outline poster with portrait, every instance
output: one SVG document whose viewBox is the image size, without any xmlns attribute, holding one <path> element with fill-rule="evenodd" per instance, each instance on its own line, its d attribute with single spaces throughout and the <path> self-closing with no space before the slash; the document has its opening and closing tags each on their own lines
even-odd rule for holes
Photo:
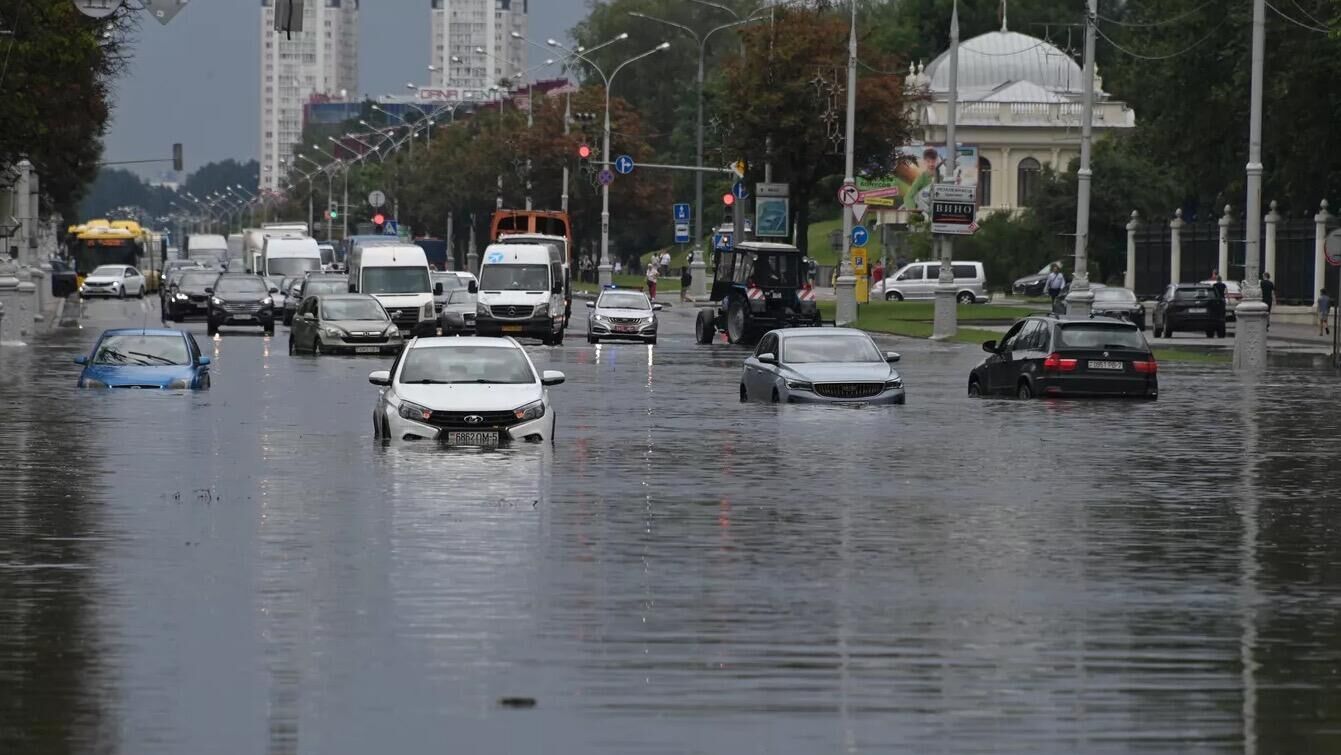
<svg viewBox="0 0 1341 755">
<path fill-rule="evenodd" d="M 861 176 L 857 178 L 857 188 L 863 192 L 873 192 L 881 196 L 866 198 L 865 203 L 874 207 L 900 207 L 925 213 L 930 211 L 930 191 L 938 170 L 942 171 L 941 182 L 976 187 L 978 180 L 978 147 L 959 144 L 953 172 L 947 162 L 948 152 L 946 146 L 925 144 L 912 144 L 900 148 L 897 153 L 892 176 Z"/>
</svg>

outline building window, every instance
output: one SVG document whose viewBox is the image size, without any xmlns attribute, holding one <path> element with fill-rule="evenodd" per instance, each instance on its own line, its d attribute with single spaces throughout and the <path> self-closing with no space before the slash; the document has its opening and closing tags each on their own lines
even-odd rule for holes
<svg viewBox="0 0 1341 755">
<path fill-rule="evenodd" d="M 1017 205 L 1021 207 L 1030 206 L 1038 189 L 1041 171 L 1041 165 L 1037 160 L 1031 157 L 1026 157 L 1019 162 L 1017 170 Z"/>
<path fill-rule="evenodd" d="M 992 168 L 990 161 L 986 158 L 980 157 L 978 161 L 978 205 L 981 207 L 987 207 L 991 206 L 991 190 Z"/>
</svg>

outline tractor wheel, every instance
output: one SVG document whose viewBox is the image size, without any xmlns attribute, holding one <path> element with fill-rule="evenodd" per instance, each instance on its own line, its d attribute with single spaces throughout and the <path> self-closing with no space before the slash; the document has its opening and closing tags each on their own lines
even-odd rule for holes
<svg viewBox="0 0 1341 755">
<path fill-rule="evenodd" d="M 733 296 L 728 304 L 727 319 L 727 331 L 728 341 L 733 344 L 743 343 L 747 340 L 749 316 L 746 303 L 742 297 Z"/>
<path fill-rule="evenodd" d="M 711 344 L 716 332 L 711 311 L 704 309 L 698 312 L 695 324 L 695 334 L 696 342 L 701 345 Z"/>
</svg>

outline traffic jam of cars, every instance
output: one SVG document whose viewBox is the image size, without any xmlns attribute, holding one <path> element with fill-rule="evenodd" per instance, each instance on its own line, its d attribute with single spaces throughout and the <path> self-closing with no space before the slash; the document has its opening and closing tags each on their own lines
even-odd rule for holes
<svg viewBox="0 0 1341 755">
<path fill-rule="evenodd" d="M 522 233 L 506 234 L 483 251 L 479 274 L 435 269 L 420 246 L 386 237 L 354 237 L 332 254 L 302 233 L 285 228 L 258 235 L 239 256 L 228 250 L 168 262 L 157 285 L 163 323 L 202 320 L 211 339 L 245 327 L 272 337 L 284 325 L 289 355 L 376 355 L 394 358 L 389 368 L 372 371 L 368 381 L 378 388 L 371 424 L 375 437 L 385 440 L 436 439 L 453 446 L 492 446 L 553 439 L 556 424 L 547 389 L 565 382 L 562 372 L 537 369 L 518 337 L 561 346 L 570 323 L 572 288 L 561 237 Z M 738 384 L 739 401 L 790 404 L 902 405 L 908 399 L 898 353 L 882 349 L 870 333 L 822 321 L 807 260 L 794 245 L 750 241 L 720 253 L 710 273 L 709 300 L 693 307 L 693 341 L 706 346 L 718 340 L 750 349 L 742 358 Z M 1000 337 L 981 344 L 987 355 L 966 376 L 968 397 L 1054 398 L 1094 397 L 1158 398 L 1158 365 L 1146 337 L 1147 307 L 1128 289 L 1094 284 L 1092 313 L 1084 318 L 1043 312 L 1013 322 Z M 188 330 L 147 328 L 107 330 L 78 362 L 80 388 L 209 389 L 211 361 Z M 586 300 L 585 336 L 589 345 L 640 344 L 654 347 L 663 333 L 663 305 L 639 289 L 606 285 Z M 1227 300 L 1214 283 L 1171 284 L 1156 300 L 1149 316 L 1155 334 L 1170 337 L 1179 331 L 1224 336 Z M 893 302 L 935 298 L 940 262 L 908 262 L 871 288 L 871 298 Z M 142 297 L 150 284 L 130 265 L 103 265 L 81 282 L 81 296 Z M 982 262 L 952 262 L 958 304 L 989 302 Z M 1015 282 L 1014 292 L 1026 295 L 1043 294 L 1053 266 Z"/>
</svg>

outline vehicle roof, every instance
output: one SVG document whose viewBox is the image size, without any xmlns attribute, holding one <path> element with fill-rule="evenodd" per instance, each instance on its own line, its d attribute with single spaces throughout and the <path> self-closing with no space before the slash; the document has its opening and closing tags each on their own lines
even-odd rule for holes
<svg viewBox="0 0 1341 755">
<path fill-rule="evenodd" d="M 1062 326 L 1089 323 L 1113 324 L 1135 329 L 1137 325 L 1127 320 L 1103 316 L 1088 316 L 1064 315 L 1040 314 L 1025 319 L 1037 319 L 1056 323 Z"/>
<path fill-rule="evenodd" d="M 1185 283 L 1169 284 L 1179 288 L 1199 289 L 1206 288 L 1212 288 L 1214 284 L 1211 282 L 1183 282 Z"/>
<path fill-rule="evenodd" d="M 101 268 L 121 268 L 121 269 L 133 267 L 133 266 L 122 263 L 103 263 L 95 266 L 94 270 Z"/>
<path fill-rule="evenodd" d="M 342 293 L 334 293 L 312 294 L 309 298 L 317 298 L 323 301 L 330 300 L 348 301 L 349 300 L 366 300 L 377 301 L 377 299 L 371 295 L 367 294 L 353 293 L 354 294 L 341 292 Z"/>
<path fill-rule="evenodd" d="M 493 337 L 463 336 L 436 336 L 416 338 L 406 348 L 440 348 L 474 346 L 517 349 L 524 351 L 515 340 L 509 337 L 501 338 Z"/>
<path fill-rule="evenodd" d="M 853 328 L 831 327 L 797 327 L 776 329 L 771 332 L 782 338 L 805 337 L 831 337 L 837 335 L 854 335 L 858 334 L 869 336 L 865 331 Z"/>
<path fill-rule="evenodd" d="M 430 272 L 434 276 L 443 276 L 464 277 L 475 278 L 474 274 L 467 271 L 445 271 L 438 270 Z"/>
<path fill-rule="evenodd" d="M 102 336 L 135 334 L 161 336 L 172 336 L 185 337 L 185 332 L 183 331 L 170 328 L 116 328 L 114 329 L 108 329 L 103 332 Z"/>
<path fill-rule="evenodd" d="M 746 241 L 736 245 L 737 249 L 748 251 L 764 251 L 799 254 L 800 252 L 796 246 L 789 244 L 774 242 L 752 241 Z"/>
<path fill-rule="evenodd" d="M 522 239 L 550 241 L 563 243 L 567 243 L 566 237 L 557 235 L 529 232 L 501 232 L 499 235 L 499 242 L 510 240 Z"/>
</svg>

